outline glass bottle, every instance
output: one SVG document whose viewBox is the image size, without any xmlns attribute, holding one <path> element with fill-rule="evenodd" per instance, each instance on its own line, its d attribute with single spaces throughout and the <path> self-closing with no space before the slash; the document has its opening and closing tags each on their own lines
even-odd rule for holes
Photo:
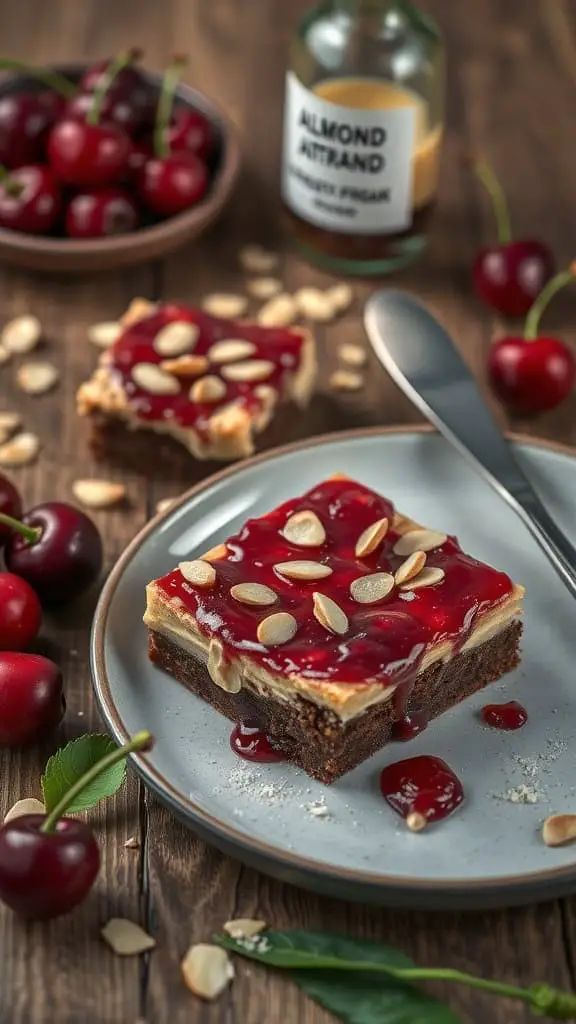
<svg viewBox="0 0 576 1024">
<path fill-rule="evenodd" d="M 304 16 L 292 41 L 286 85 L 282 171 L 282 193 L 289 229 L 296 246 L 305 258 L 339 274 L 383 275 L 407 265 L 423 251 L 436 195 L 444 113 L 444 47 L 435 24 L 406 0 L 324 0 Z"/>
</svg>

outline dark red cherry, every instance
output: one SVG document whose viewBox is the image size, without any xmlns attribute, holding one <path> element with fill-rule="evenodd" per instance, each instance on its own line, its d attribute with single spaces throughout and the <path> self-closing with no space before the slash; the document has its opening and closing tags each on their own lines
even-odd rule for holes
<svg viewBox="0 0 576 1024">
<path fill-rule="evenodd" d="M 85 822 L 64 817 L 58 821 L 53 832 L 43 832 L 42 827 L 46 819 L 44 815 L 30 814 L 12 819 L 0 829 L 0 899 L 21 917 L 32 919 L 48 919 L 68 913 L 86 897 L 99 871 L 100 860 L 99 849 L 91 829 Z"/>
<path fill-rule="evenodd" d="M 0 747 L 20 747 L 36 741 L 54 730 L 61 721 L 64 711 L 63 683 L 61 671 L 55 663 L 40 655 L 10 651 L 0 653 Z"/>
<path fill-rule="evenodd" d="M 101 538 L 95 524 L 79 509 L 62 502 L 47 502 L 32 509 L 23 516 L 21 523 L 17 523 L 5 549 L 5 561 L 8 568 L 30 583 L 41 599 L 49 603 L 60 603 L 74 599 L 94 582 L 100 573 L 103 555 Z"/>
<path fill-rule="evenodd" d="M 0 164 L 10 169 L 26 164 L 33 164 L 41 161 L 46 137 L 54 121 L 56 115 L 46 100 L 41 98 L 45 94 L 29 92 L 21 92 L 0 97 Z"/>
<path fill-rule="evenodd" d="M 128 158 L 127 171 L 125 177 L 126 183 L 132 185 L 136 183 L 145 164 L 153 155 L 153 145 L 150 139 L 146 138 L 133 143 Z"/>
<path fill-rule="evenodd" d="M 22 503 L 20 494 L 13 483 L 5 476 L 0 473 L 0 512 L 13 518 L 20 518 L 22 511 Z M 4 545 L 11 533 L 10 527 L 0 523 L 0 546 Z"/>
<path fill-rule="evenodd" d="M 0 227 L 29 234 L 42 235 L 49 233 L 57 221 L 61 208 L 61 192 L 60 187 L 52 171 L 47 167 L 38 164 L 19 167 L 0 178 Z"/>
<path fill-rule="evenodd" d="M 130 194 L 124 189 L 112 186 L 104 189 L 81 192 L 72 198 L 67 208 L 65 218 L 65 229 L 68 236 L 76 239 L 99 238 L 122 234 L 133 231 L 137 228 L 139 219 L 138 210 Z"/>
<path fill-rule="evenodd" d="M 42 618 L 42 611 L 37 595 L 30 585 L 23 579 L 11 572 L 0 572 L 0 651 L 20 651 L 26 649 L 36 637 L 40 629 Z"/>
<path fill-rule="evenodd" d="M 206 166 L 195 154 L 181 151 L 163 158 L 155 156 L 145 164 L 138 181 L 138 188 L 141 199 L 148 208 L 155 213 L 165 216 L 172 216 L 195 205 L 205 196 L 208 186 L 209 178 Z"/>
<path fill-rule="evenodd" d="M 120 179 L 126 170 L 131 147 L 130 136 L 117 125 L 110 123 L 89 124 L 84 121 L 72 118 L 66 118 L 56 124 L 48 137 L 47 150 L 50 164 L 57 178 L 65 184 L 81 188 L 99 187 L 114 183 Z"/>
<path fill-rule="evenodd" d="M 128 55 L 128 62 L 122 67 L 114 71 L 113 66 L 118 58 L 111 58 L 98 61 L 89 67 L 80 80 L 79 88 L 82 93 L 94 94 L 105 82 L 106 77 L 113 70 L 113 75 L 105 94 L 115 101 L 121 101 L 129 104 L 138 116 L 140 121 L 145 118 L 149 119 L 153 116 L 154 94 L 151 86 L 141 71 L 134 63 L 140 55 L 139 50 L 134 50 Z"/>
<path fill-rule="evenodd" d="M 109 94 L 104 97 L 102 101 L 100 114 L 103 121 L 116 124 L 131 136 L 139 129 L 142 119 L 140 114 L 129 101 Z M 68 102 L 63 116 L 67 118 L 85 120 L 92 110 L 94 103 L 94 98 L 92 93 L 80 93 Z"/>
<path fill-rule="evenodd" d="M 190 108 L 179 108 L 174 113 L 173 120 L 167 132 L 168 145 L 171 152 L 183 150 L 194 153 L 205 161 L 213 151 L 215 142 L 215 133 L 210 121 L 198 111 Z"/>
</svg>

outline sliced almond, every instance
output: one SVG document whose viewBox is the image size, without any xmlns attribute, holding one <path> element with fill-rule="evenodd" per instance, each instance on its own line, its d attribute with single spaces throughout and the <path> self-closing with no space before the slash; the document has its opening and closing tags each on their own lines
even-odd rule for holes
<svg viewBox="0 0 576 1024">
<path fill-rule="evenodd" d="M 170 509 L 175 503 L 178 499 L 178 496 L 174 496 L 161 499 L 156 502 L 155 510 L 156 514 L 164 513 Z"/>
<path fill-rule="evenodd" d="M 247 282 L 246 287 L 247 292 L 253 297 L 261 301 L 267 300 L 281 292 L 283 287 L 281 281 L 272 277 L 260 277 Z"/>
<path fill-rule="evenodd" d="M 310 320 L 318 322 L 328 322 L 333 319 L 335 313 L 335 309 L 328 293 L 317 288 L 311 287 L 300 288 L 295 294 L 294 299 L 301 315 Z"/>
<path fill-rule="evenodd" d="M 228 553 L 228 550 L 225 544 L 218 544 L 202 555 L 202 561 L 211 562 L 219 561 L 227 557 Z"/>
<path fill-rule="evenodd" d="M 310 560 L 296 560 L 277 563 L 274 566 L 274 570 L 281 575 L 289 579 L 293 579 L 305 581 L 321 579 L 331 575 L 333 570 L 328 566 L 319 562 Z"/>
<path fill-rule="evenodd" d="M 39 319 L 32 315 L 24 315 L 15 318 L 7 323 L 0 334 L 0 342 L 11 354 L 23 354 L 29 352 L 36 347 L 40 340 L 42 333 L 42 328 Z"/>
<path fill-rule="evenodd" d="M 361 534 L 356 543 L 355 550 L 355 554 L 357 558 L 363 558 L 375 551 L 386 535 L 389 528 L 389 518 L 383 517 L 366 528 Z"/>
<path fill-rule="evenodd" d="M 111 918 L 101 930 L 102 937 L 116 955 L 123 956 L 137 955 L 154 948 L 156 944 L 155 940 L 136 923 L 122 918 Z"/>
<path fill-rule="evenodd" d="M 220 377 L 213 375 L 207 375 L 194 383 L 190 389 L 189 396 L 191 401 L 201 403 L 214 403 L 219 401 L 225 397 L 227 389 L 225 384 Z"/>
<path fill-rule="evenodd" d="M 256 274 L 267 273 L 275 268 L 279 261 L 278 255 L 257 244 L 243 246 L 239 253 L 239 263 L 246 272 Z"/>
<path fill-rule="evenodd" d="M 366 364 L 367 358 L 367 354 L 364 348 L 359 345 L 351 343 L 344 343 L 338 347 L 338 355 L 340 360 L 348 366 L 356 368 L 361 368 Z"/>
<path fill-rule="evenodd" d="M 364 379 L 361 375 L 350 370 L 338 369 L 331 374 L 329 378 L 329 385 L 334 390 L 351 392 L 360 390 L 364 384 Z"/>
<path fill-rule="evenodd" d="M 89 341 L 97 347 L 105 349 L 109 348 L 117 342 L 124 332 L 124 326 L 118 321 L 105 321 L 90 325 L 87 332 Z"/>
<path fill-rule="evenodd" d="M 126 840 L 123 845 L 125 849 L 139 849 L 140 843 L 137 837 L 133 836 Z"/>
<path fill-rule="evenodd" d="M 2 443 L 8 439 L 21 425 L 21 418 L 18 413 L 9 411 L 0 411 L 0 443 Z"/>
<path fill-rule="evenodd" d="M 117 504 L 126 498 L 126 489 L 125 484 L 102 479 L 80 479 L 73 482 L 72 487 L 72 492 L 79 502 L 88 508 L 101 509 L 107 508 Z"/>
<path fill-rule="evenodd" d="M 550 847 L 557 847 L 576 840 L 576 814 L 559 814 L 548 817 L 543 824 L 542 835 L 545 844 Z"/>
<path fill-rule="evenodd" d="M 174 395 L 179 393 L 181 388 L 180 382 L 172 375 L 162 370 L 157 364 L 142 362 L 137 364 L 132 368 L 131 375 L 133 380 L 139 388 L 151 394 L 158 395 Z"/>
<path fill-rule="evenodd" d="M 282 535 L 290 542 L 298 546 L 307 547 L 317 547 L 325 543 L 326 535 L 324 527 L 316 513 L 310 510 L 303 510 L 289 517 L 282 531 Z"/>
<path fill-rule="evenodd" d="M 439 547 L 446 542 L 447 538 L 446 534 L 436 531 L 425 529 L 415 529 L 407 532 L 396 541 L 393 549 L 395 554 L 402 555 L 409 555 L 417 550 L 428 552 L 433 550 Z"/>
<path fill-rule="evenodd" d="M 393 590 L 395 583 L 394 576 L 386 572 L 379 572 L 365 576 L 360 577 L 353 581 L 350 586 L 350 592 L 353 599 L 359 603 L 364 604 L 368 604 L 375 603 L 383 599 Z"/>
<path fill-rule="evenodd" d="M 25 798 L 16 802 L 6 813 L 3 820 L 3 825 L 18 817 L 29 814 L 45 814 L 46 810 L 44 804 L 36 798 Z"/>
<path fill-rule="evenodd" d="M 144 298 L 138 297 L 132 300 L 128 308 L 120 319 L 121 324 L 125 328 L 151 316 L 158 309 L 158 304 Z"/>
<path fill-rule="evenodd" d="M 280 293 L 272 298 L 262 306 L 257 316 L 257 321 L 261 326 L 268 327 L 284 327 L 292 324 L 297 320 L 298 314 L 298 308 L 292 296 L 287 293 Z"/>
<path fill-rule="evenodd" d="M 394 575 L 395 583 L 399 586 L 404 584 L 419 574 L 425 565 L 426 559 L 426 553 L 420 550 L 416 550 L 400 565 Z"/>
<path fill-rule="evenodd" d="M 345 282 L 341 282 L 328 288 L 326 292 L 334 308 L 337 313 L 342 313 L 351 305 L 353 298 L 353 290 L 351 286 Z"/>
<path fill-rule="evenodd" d="M 220 947 L 207 944 L 196 944 L 189 948 L 181 964 L 182 973 L 187 986 L 193 994 L 203 999 L 210 1001 L 214 1000 L 221 995 L 235 975 L 234 967 L 226 951 Z"/>
<path fill-rule="evenodd" d="M 162 360 L 160 364 L 161 370 L 177 377 L 183 377 L 198 376 L 204 373 L 208 367 L 208 360 L 204 355 L 186 354 L 181 356 L 170 359 Z"/>
<path fill-rule="evenodd" d="M 325 628 L 334 633 L 342 635 L 348 631 L 349 627 L 349 622 L 347 616 L 339 606 L 329 597 L 320 593 L 316 592 L 313 595 L 313 613 L 318 622 Z"/>
<path fill-rule="evenodd" d="M 222 376 L 226 379 L 233 382 L 248 382 L 261 381 L 266 379 L 271 375 L 274 370 L 274 365 L 271 361 L 263 359 L 253 359 L 245 362 L 237 363 L 233 363 L 222 367 Z"/>
<path fill-rule="evenodd" d="M 296 634 L 298 627 L 297 621 L 291 614 L 284 612 L 278 612 L 267 617 L 260 622 L 257 629 L 257 637 L 260 643 L 266 646 L 275 646 L 283 644 L 290 641 Z"/>
<path fill-rule="evenodd" d="M 224 923 L 223 930 L 234 939 L 250 938 L 260 933 L 267 928 L 267 923 L 259 919 L 249 919 L 242 918 L 230 920 Z"/>
<path fill-rule="evenodd" d="M 168 357 L 175 357 L 192 351 L 199 337 L 199 329 L 197 325 L 186 321 L 174 321 L 161 328 L 154 338 L 153 347 L 158 354 Z"/>
<path fill-rule="evenodd" d="M 11 359 L 11 353 L 3 346 L 5 345 L 0 344 L 0 365 L 1 365 L 7 362 Z"/>
<path fill-rule="evenodd" d="M 0 466 L 14 467 L 27 465 L 35 461 L 40 450 L 40 443 L 39 439 L 35 434 L 28 432 L 23 432 L 15 435 L 12 439 L 0 445 Z"/>
<path fill-rule="evenodd" d="M 231 596 L 238 602 L 250 605 L 263 606 L 274 604 L 278 599 L 276 594 L 272 589 L 265 585 L 256 583 L 243 583 L 232 586 L 230 592 Z"/>
<path fill-rule="evenodd" d="M 245 359 L 253 355 L 256 350 L 254 343 L 244 339 L 224 339 L 214 343 L 210 348 L 208 352 L 208 357 L 211 362 L 218 364 L 232 363 L 236 361 Z"/>
<path fill-rule="evenodd" d="M 239 317 L 245 313 L 248 304 L 246 296 L 224 293 L 214 293 L 205 297 L 202 302 L 202 307 L 206 312 L 215 317 L 223 319 L 231 319 Z"/>
<path fill-rule="evenodd" d="M 272 386 L 265 384 L 255 386 L 254 394 L 258 397 L 266 408 L 271 408 L 276 402 L 278 398 L 278 392 Z"/>
<path fill-rule="evenodd" d="M 184 561 L 179 563 L 178 568 L 185 579 L 190 583 L 196 586 L 205 587 L 213 587 L 216 581 L 216 572 L 213 566 L 209 563 L 201 559 L 197 559 L 189 561 Z"/>
<path fill-rule="evenodd" d="M 445 574 L 442 569 L 434 567 L 425 567 L 419 574 L 411 579 L 407 582 L 401 585 L 401 591 L 411 591 L 438 584 L 444 579 Z"/>
<path fill-rule="evenodd" d="M 16 381 L 21 390 L 32 395 L 38 395 L 46 393 L 56 385 L 59 379 L 59 372 L 56 366 L 48 362 L 33 361 L 22 364 L 19 368 L 16 375 Z"/>
</svg>

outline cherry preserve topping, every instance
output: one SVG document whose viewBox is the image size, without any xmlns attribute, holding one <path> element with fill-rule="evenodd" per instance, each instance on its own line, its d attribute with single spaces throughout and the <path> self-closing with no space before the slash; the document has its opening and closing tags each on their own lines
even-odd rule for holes
<svg viewBox="0 0 576 1024">
<path fill-rule="evenodd" d="M 240 722 L 233 728 L 230 738 L 230 744 L 233 751 L 239 756 L 248 761 L 263 763 L 275 762 L 284 760 L 282 754 L 273 747 L 269 737 L 256 726 L 248 722 L 244 723 Z"/>
<path fill-rule="evenodd" d="M 484 723 L 494 728 L 505 731 L 512 731 L 522 728 L 528 720 L 528 714 L 524 707 L 517 701 L 512 701 L 502 704 L 490 704 L 485 706 L 481 709 L 480 716 Z"/>
<path fill-rule="evenodd" d="M 298 329 L 272 328 L 216 318 L 200 310 L 182 305 L 166 304 L 149 316 L 128 326 L 116 344 L 106 353 L 105 361 L 109 370 L 122 386 L 127 396 L 130 409 L 141 419 L 148 421 L 169 420 L 185 429 L 192 428 L 202 436 L 208 434 L 210 417 L 225 405 L 234 402 L 256 416 L 266 406 L 259 392 L 264 384 L 282 395 L 290 378 L 300 367 L 303 335 Z M 178 370 L 179 391 L 175 394 L 156 394 L 138 386 L 133 377 L 133 370 L 139 364 L 154 364 L 159 366 L 169 358 L 174 359 L 188 354 L 207 357 L 205 369 L 186 375 Z M 235 367 L 255 360 L 264 360 L 273 364 L 269 374 L 251 382 L 225 379 L 225 363 L 211 361 L 208 353 L 212 345 L 222 340 L 239 340 L 251 342 L 254 350 L 242 360 L 229 360 Z M 198 334 L 191 342 L 188 350 L 172 358 L 159 353 L 154 346 L 155 338 L 164 327 L 175 322 L 193 324 Z M 192 385 L 206 375 L 218 377 L 225 385 L 222 395 L 217 401 L 195 401 L 189 396 Z"/>
<path fill-rule="evenodd" d="M 394 722 L 392 736 L 394 740 L 402 742 L 409 741 L 413 739 L 426 729 L 429 723 L 429 715 L 424 712 L 414 712 L 416 713 L 406 714 L 399 718 Z"/>
<path fill-rule="evenodd" d="M 214 562 L 209 585 L 197 586 L 187 580 L 177 568 L 156 583 L 167 599 L 174 599 L 192 615 L 204 636 L 219 639 L 228 660 L 241 653 L 276 676 L 299 677 L 318 683 L 375 684 L 408 684 L 414 678 L 427 648 L 438 641 L 449 640 L 457 650 L 467 639 L 480 615 L 504 602 L 514 589 L 509 577 L 463 554 L 455 538 L 438 535 L 442 543 L 427 553 L 427 566 L 443 570 L 442 581 L 407 592 L 394 585 L 386 596 L 373 603 L 359 603 L 350 592 L 350 583 L 365 575 L 395 573 L 406 557 L 392 551 L 400 536 L 394 525 L 393 503 L 362 485 L 344 478 L 332 478 L 318 485 L 301 497 L 287 502 L 261 518 L 249 520 L 237 535 L 227 540 L 227 556 Z M 288 518 L 297 512 L 313 510 L 321 524 L 317 547 L 303 547 L 282 535 Z M 310 559 L 333 571 L 316 579 L 290 579 L 277 570 L 278 563 Z M 384 517 L 391 521 L 388 531 L 371 553 L 358 557 L 355 552 L 359 536 Z M 271 647 L 258 640 L 258 625 L 279 612 L 283 627 L 290 626 L 283 642 Z M 339 633 L 327 628 L 314 594 L 323 595 L 337 604 L 345 616 L 335 620 Z M 236 599 L 238 584 L 256 584 L 266 587 L 267 600 L 265 606 Z M 396 717 L 401 718 L 410 707 L 404 691 L 402 707 L 398 706 Z"/>
<path fill-rule="evenodd" d="M 405 819 L 409 828 L 414 831 L 420 831 L 430 822 L 442 820 L 454 812 L 463 803 L 464 793 L 461 782 L 449 766 L 440 758 L 428 755 L 423 755 L 396 762 L 385 767 L 380 775 L 380 788 L 386 802 Z"/>
</svg>

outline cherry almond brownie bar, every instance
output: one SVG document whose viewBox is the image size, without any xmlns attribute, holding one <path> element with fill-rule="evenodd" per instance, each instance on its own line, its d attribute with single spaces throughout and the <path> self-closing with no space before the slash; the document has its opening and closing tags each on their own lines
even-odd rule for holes
<svg viewBox="0 0 576 1024">
<path fill-rule="evenodd" d="M 253 453 L 256 437 L 278 418 L 277 411 L 293 402 L 302 407 L 308 403 L 316 378 L 315 344 L 311 333 L 301 328 L 267 328 L 251 323 L 218 319 L 198 309 L 174 304 L 159 306 L 137 298 L 121 320 L 123 331 L 115 345 L 103 352 L 96 372 L 79 389 L 76 406 L 80 415 L 92 417 L 92 446 L 96 454 L 149 469 L 151 455 L 159 473 L 194 456 L 198 459 L 233 460 Z"/>
<path fill-rule="evenodd" d="M 417 713 L 429 721 L 518 665 L 523 589 L 505 574 L 464 554 L 455 538 L 421 526 L 395 511 L 392 502 L 346 476 L 325 480 L 303 496 L 287 502 L 262 517 L 248 521 L 240 532 L 198 559 L 180 563 L 178 568 L 148 585 L 146 614 L 150 658 L 232 721 L 255 723 L 285 757 L 319 780 L 329 784 L 373 754 L 391 739 L 396 724 Z"/>
</svg>

